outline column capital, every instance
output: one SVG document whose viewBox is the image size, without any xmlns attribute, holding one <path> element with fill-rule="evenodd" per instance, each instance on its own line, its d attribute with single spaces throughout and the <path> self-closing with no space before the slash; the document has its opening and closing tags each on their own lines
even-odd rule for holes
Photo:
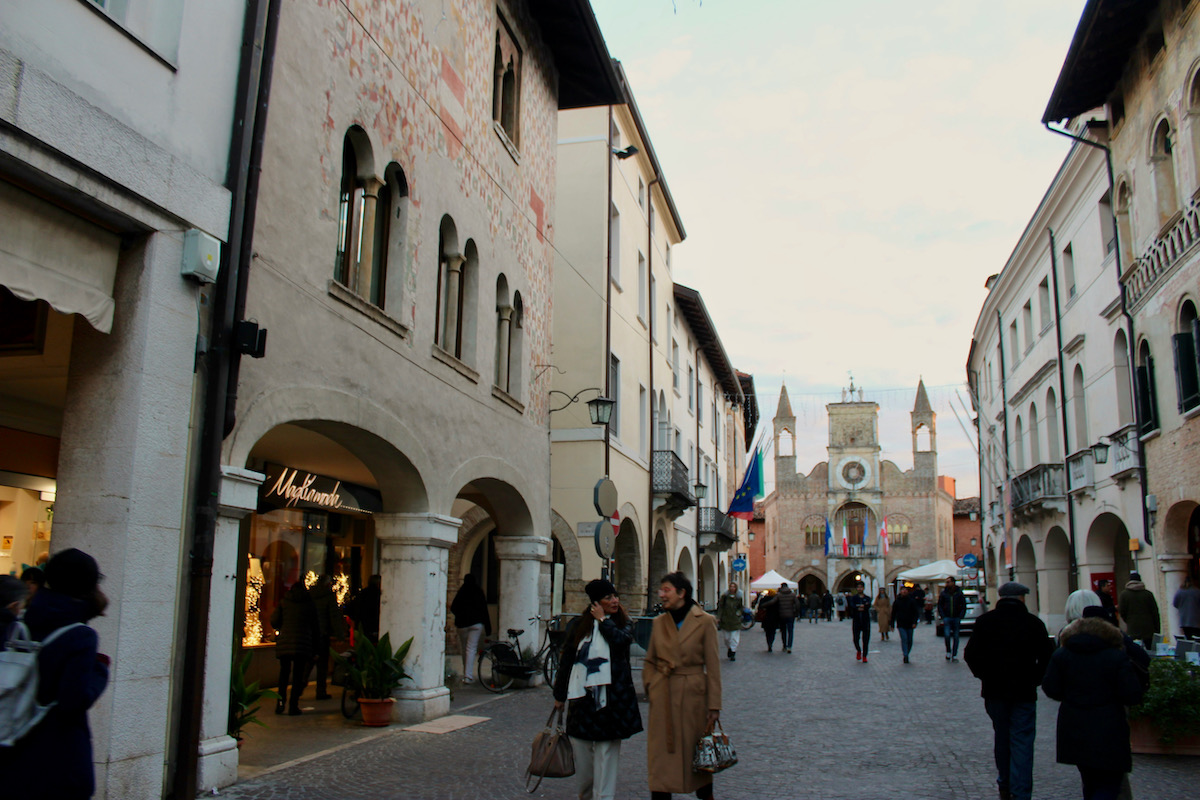
<svg viewBox="0 0 1200 800">
<path fill-rule="evenodd" d="M 257 509 L 259 487 L 266 478 L 265 474 L 250 470 L 226 465 L 221 465 L 222 474 L 219 491 L 219 515 L 240 520 Z"/>
<path fill-rule="evenodd" d="M 429 546 L 447 548 L 454 546 L 457 542 L 462 520 L 456 517 L 428 512 L 416 513 L 378 513 L 374 515 L 376 535 L 384 544 L 395 545 Z"/>
<path fill-rule="evenodd" d="M 501 560 L 520 560 L 545 561 L 549 556 L 550 539 L 546 537 L 530 536 L 496 536 L 495 541 L 496 556 Z"/>
<path fill-rule="evenodd" d="M 374 176 L 372 176 L 363 180 L 363 192 L 364 196 L 374 198 L 378 196 L 378 192 L 383 186 L 385 182 Z"/>
<path fill-rule="evenodd" d="M 445 258 L 448 269 L 455 272 L 461 271 L 462 266 L 465 262 L 465 257 L 459 253 L 446 253 Z"/>
<path fill-rule="evenodd" d="M 1163 553 L 1158 555 L 1154 558 L 1159 564 L 1159 568 L 1161 572 L 1186 572 L 1191 558 L 1188 553 Z"/>
</svg>

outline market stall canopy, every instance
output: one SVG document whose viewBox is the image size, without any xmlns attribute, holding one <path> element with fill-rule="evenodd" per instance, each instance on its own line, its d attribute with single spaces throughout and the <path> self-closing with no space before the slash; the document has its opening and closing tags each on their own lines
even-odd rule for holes
<svg viewBox="0 0 1200 800">
<path fill-rule="evenodd" d="M 944 580 L 950 577 L 958 578 L 961 570 L 954 560 L 940 560 L 899 573 L 897 579 L 918 582 L 926 582 Z"/>
<path fill-rule="evenodd" d="M 769 589 L 776 590 L 780 588 L 781 584 L 786 583 L 791 589 L 798 589 L 798 583 L 785 578 L 774 570 L 771 570 L 750 583 L 750 589 L 754 591 L 760 591 Z"/>
</svg>

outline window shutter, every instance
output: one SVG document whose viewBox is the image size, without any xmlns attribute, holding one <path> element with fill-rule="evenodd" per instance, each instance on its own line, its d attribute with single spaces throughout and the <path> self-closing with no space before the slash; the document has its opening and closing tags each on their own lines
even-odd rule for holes
<svg viewBox="0 0 1200 800">
<path fill-rule="evenodd" d="M 1197 375 L 1196 350 L 1193 337 L 1191 332 L 1172 335 L 1174 350 L 1178 406 L 1179 413 L 1190 411 L 1200 403 L 1200 382 Z"/>
<path fill-rule="evenodd" d="M 1137 408 L 1140 425 L 1139 434 L 1143 435 L 1155 429 L 1157 425 L 1153 417 L 1153 405 L 1151 401 L 1151 390 L 1148 366 L 1138 366 L 1135 370 L 1135 376 Z"/>
</svg>

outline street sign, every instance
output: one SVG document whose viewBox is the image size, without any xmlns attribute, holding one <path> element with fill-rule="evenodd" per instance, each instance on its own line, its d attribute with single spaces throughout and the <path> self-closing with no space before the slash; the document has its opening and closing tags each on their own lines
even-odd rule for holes
<svg viewBox="0 0 1200 800">
<path fill-rule="evenodd" d="M 977 565 L 978 561 L 977 557 L 972 553 L 968 553 L 962 557 L 963 566 L 970 568 L 973 568 Z"/>
<path fill-rule="evenodd" d="M 601 478 L 594 487 L 594 506 L 601 517 L 610 518 L 616 513 L 618 506 L 618 496 L 615 483 L 608 478 Z"/>
<path fill-rule="evenodd" d="M 605 519 L 595 524 L 595 528 L 594 539 L 596 552 L 606 563 L 611 559 L 615 546 L 615 537 L 613 528 L 609 520 Z"/>
<path fill-rule="evenodd" d="M 747 570 L 747 561 L 743 558 L 739 557 L 734 560 L 731 565 L 734 572 L 741 572 Z"/>
<path fill-rule="evenodd" d="M 613 530 L 614 537 L 618 536 L 620 532 L 621 521 L 619 513 L 613 512 L 609 520 Z"/>
</svg>

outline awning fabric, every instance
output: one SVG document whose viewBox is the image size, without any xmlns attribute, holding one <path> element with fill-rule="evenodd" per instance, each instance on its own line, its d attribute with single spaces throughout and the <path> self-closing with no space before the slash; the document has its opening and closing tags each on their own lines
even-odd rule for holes
<svg viewBox="0 0 1200 800">
<path fill-rule="evenodd" d="M 111 333 L 114 311 L 113 288 L 119 253 L 119 236 L 1 180 L 0 181 L 0 283 L 22 300 L 43 300 L 61 313 L 82 315 L 98 332 Z"/>
</svg>

